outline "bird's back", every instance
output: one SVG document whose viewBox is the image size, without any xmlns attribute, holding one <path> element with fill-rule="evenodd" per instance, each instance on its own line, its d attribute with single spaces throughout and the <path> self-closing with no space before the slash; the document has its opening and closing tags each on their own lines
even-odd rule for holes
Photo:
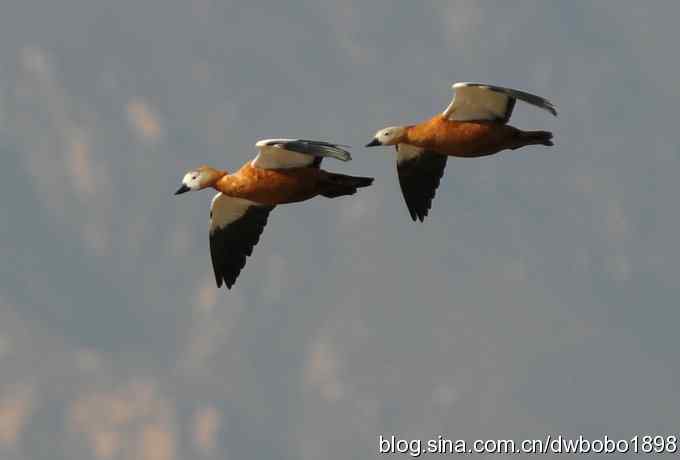
<svg viewBox="0 0 680 460">
<path fill-rule="evenodd" d="M 319 193 L 319 181 L 325 172 L 315 167 L 309 167 L 282 169 L 264 169 L 253 167 L 249 162 L 236 172 L 223 178 L 216 184 L 216 188 L 226 195 L 250 200 L 260 204 L 273 205 L 303 201 L 313 197 Z"/>
<path fill-rule="evenodd" d="M 450 121 L 440 115 L 436 116 L 422 123 L 408 128 L 406 135 L 407 139 L 406 143 L 451 156 L 474 157 L 495 153 L 506 148 L 510 148 L 520 131 L 509 125 L 491 121 Z"/>
</svg>

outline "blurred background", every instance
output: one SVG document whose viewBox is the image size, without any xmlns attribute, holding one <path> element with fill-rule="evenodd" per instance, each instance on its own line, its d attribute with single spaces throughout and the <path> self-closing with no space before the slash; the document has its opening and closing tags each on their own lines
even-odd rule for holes
<svg viewBox="0 0 680 460">
<path fill-rule="evenodd" d="M 379 433 L 404 437 L 505 438 L 541 437 L 547 432 L 592 437 L 674 432 L 680 425 L 679 299 L 680 148 L 677 142 L 679 2 L 652 2 L 432 1 L 90 0 L 6 0 L 0 22 L 0 459 L 150 460 L 272 458 L 334 459 L 369 458 L 377 453 Z M 209 192 L 173 197 L 184 171 L 204 163 L 234 170 L 253 156 L 256 139 L 299 136 L 354 145 L 352 163 L 325 162 L 327 169 L 376 177 L 376 184 L 353 197 L 280 207 L 275 212 L 233 291 L 215 289 L 208 248 Z M 478 160 L 451 159 L 426 224 L 412 224 L 398 188 L 392 149 L 363 149 L 379 127 L 422 120 L 447 106 L 453 81 L 485 81 L 530 91 L 555 101 L 560 118 L 518 103 L 513 120 L 515 127 L 555 131 L 555 148 L 532 147 Z"/>
</svg>

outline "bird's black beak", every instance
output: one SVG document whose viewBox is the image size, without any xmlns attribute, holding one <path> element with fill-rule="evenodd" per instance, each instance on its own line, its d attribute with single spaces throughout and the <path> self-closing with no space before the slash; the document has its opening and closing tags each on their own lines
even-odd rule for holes
<svg viewBox="0 0 680 460">
<path fill-rule="evenodd" d="M 174 194 L 175 195 L 179 195 L 187 192 L 191 190 L 190 189 L 187 185 L 183 184 L 182 185 Z"/>
<path fill-rule="evenodd" d="M 376 138 L 374 138 L 368 144 L 367 143 L 365 147 L 370 147 L 382 145 L 380 141 Z"/>
</svg>

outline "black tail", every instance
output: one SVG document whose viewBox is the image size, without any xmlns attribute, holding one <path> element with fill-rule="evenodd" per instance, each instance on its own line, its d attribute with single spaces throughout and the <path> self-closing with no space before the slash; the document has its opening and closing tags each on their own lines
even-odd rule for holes
<svg viewBox="0 0 680 460">
<path fill-rule="evenodd" d="M 525 131 L 521 133 L 522 139 L 528 141 L 526 145 L 539 145 L 552 146 L 554 145 L 552 141 L 553 135 L 551 132 L 545 131 Z"/>
<path fill-rule="evenodd" d="M 321 194 L 323 196 L 331 198 L 348 195 L 352 195 L 356 193 L 357 189 L 369 186 L 373 183 L 374 179 L 366 177 L 358 177 L 332 173 L 328 173 L 325 181 L 324 182 L 325 187 Z"/>
</svg>

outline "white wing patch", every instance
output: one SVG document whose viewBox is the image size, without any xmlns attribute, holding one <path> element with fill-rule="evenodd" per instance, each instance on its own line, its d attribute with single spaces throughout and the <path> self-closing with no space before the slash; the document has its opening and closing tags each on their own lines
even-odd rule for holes
<svg viewBox="0 0 680 460">
<path fill-rule="evenodd" d="M 459 121 L 482 120 L 494 120 L 504 117 L 509 100 L 509 97 L 503 94 L 488 90 L 482 87 L 464 87 L 455 89 L 455 94 L 450 113 L 448 119 Z"/>
<path fill-rule="evenodd" d="M 254 167 L 262 169 L 283 169 L 305 167 L 313 164 L 315 157 L 284 149 L 283 147 L 276 145 L 268 145 L 266 144 L 276 140 L 268 139 L 256 142 L 256 147 L 260 150 L 258 154 L 251 164 Z M 277 139 L 282 142 L 293 141 L 288 139 Z"/>
<path fill-rule="evenodd" d="M 212 234 L 215 230 L 223 228 L 234 222 L 243 216 L 249 207 L 258 205 L 257 203 L 247 200 L 239 198 L 228 197 L 220 192 L 213 197 L 210 210 L 210 233 Z"/>
<path fill-rule="evenodd" d="M 478 83 L 470 83 L 462 82 L 453 85 L 454 97 L 452 101 L 442 114 L 446 118 L 453 121 L 464 121 L 487 120 L 507 122 L 512 112 L 516 100 L 520 100 L 548 111 L 556 116 L 556 111 L 554 105 L 544 98 L 532 94 L 517 90 Z"/>
<path fill-rule="evenodd" d="M 397 163 L 399 163 L 413 159 L 422 154 L 424 150 L 423 148 L 414 146 L 409 144 L 399 143 L 401 144 L 397 144 Z"/>
<path fill-rule="evenodd" d="M 262 169 L 284 169 L 306 167 L 311 165 L 325 157 L 330 157 L 338 159 L 342 161 L 349 161 L 351 158 L 350 154 L 340 145 L 326 142 L 300 139 L 265 139 L 257 142 L 256 146 L 259 150 L 258 156 L 250 163 L 254 167 Z"/>
</svg>

